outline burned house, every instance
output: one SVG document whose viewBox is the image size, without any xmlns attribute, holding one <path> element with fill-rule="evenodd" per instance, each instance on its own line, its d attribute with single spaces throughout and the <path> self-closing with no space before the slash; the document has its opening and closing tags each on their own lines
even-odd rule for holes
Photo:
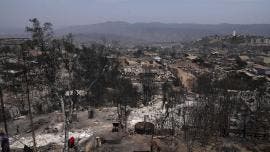
<svg viewBox="0 0 270 152">
<path fill-rule="evenodd" d="M 270 67 L 263 66 L 263 65 L 256 64 L 253 66 L 254 68 L 255 73 L 259 75 L 263 75 L 270 76 Z"/>
</svg>

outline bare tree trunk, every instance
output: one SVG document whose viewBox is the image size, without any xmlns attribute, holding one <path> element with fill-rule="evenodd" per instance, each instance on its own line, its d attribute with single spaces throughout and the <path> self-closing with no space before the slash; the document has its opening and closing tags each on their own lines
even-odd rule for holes
<svg viewBox="0 0 270 152">
<path fill-rule="evenodd" d="M 6 134 L 8 135 L 8 131 L 6 119 L 5 109 L 4 105 L 3 96 L 2 88 L 0 88 L 0 94 L 1 100 L 0 98 L 1 102 L 1 107 L 3 120 Z"/>
<path fill-rule="evenodd" d="M 33 142 L 33 148 L 34 152 L 37 152 L 36 145 L 35 135 L 34 128 L 32 113 L 31 108 L 30 96 L 29 85 L 27 74 L 25 73 L 26 84 L 27 98 L 28 105 L 29 115 L 31 127 Z"/>
<path fill-rule="evenodd" d="M 69 78 L 68 87 L 68 98 L 70 99 L 68 99 L 70 103 L 70 107 L 69 108 L 68 113 L 66 113 L 66 109 L 64 100 L 62 99 L 61 101 L 62 105 L 62 109 L 64 116 L 64 135 L 65 137 L 64 146 L 63 152 L 68 152 L 69 150 L 68 142 L 69 138 L 69 122 L 71 121 L 69 121 L 72 115 L 73 111 L 73 104 L 74 104 L 71 98 L 71 89 L 70 85 L 71 77 L 70 65 L 67 66 L 69 66 L 68 69 L 69 76 L 68 80 Z"/>
<path fill-rule="evenodd" d="M 186 128 L 187 130 L 186 126 L 187 128 L 186 123 L 186 109 L 183 109 L 183 116 L 182 114 L 183 118 L 183 123 L 184 129 L 183 127 L 184 131 L 184 139 L 187 140 L 187 133 Z"/>
<path fill-rule="evenodd" d="M 124 128 L 127 133 L 127 116 L 128 118 L 127 111 L 127 103 L 126 102 L 128 101 L 125 101 L 124 114 L 125 112 L 124 122 L 125 128 Z"/>
<path fill-rule="evenodd" d="M 64 121 L 64 147 L 63 152 L 68 152 L 68 144 L 67 146 L 68 142 L 68 135 L 69 137 L 68 132 L 68 126 L 67 122 L 68 124 L 66 113 L 64 100 L 62 99 L 61 99 L 62 113 L 63 111 Z"/>
<path fill-rule="evenodd" d="M 4 109 L 3 95 L 2 89 L 0 86 L 0 94 L 1 98 L 0 96 L 1 100 L 0 98 L 1 102 L 2 116 L 3 118 L 5 130 L 7 136 L 8 138 L 8 131 L 6 119 L 5 108 Z M 8 143 L 7 147 L 8 145 L 7 149 L 9 152 L 10 148 Z"/>
<path fill-rule="evenodd" d="M 245 113 L 243 117 L 243 138 L 246 138 L 246 120 L 247 114 Z"/>
<path fill-rule="evenodd" d="M 36 145 L 35 135 L 34 128 L 32 113 L 31 108 L 30 96 L 29 83 L 28 76 L 27 71 L 28 73 L 29 65 L 25 62 L 27 62 L 26 59 L 26 54 L 24 54 L 26 52 L 23 52 L 23 62 L 25 68 L 24 71 L 24 77 L 26 84 L 26 91 L 27 97 L 28 111 L 30 122 L 32 135 L 33 141 L 33 151 L 36 152 L 37 152 Z"/>
</svg>

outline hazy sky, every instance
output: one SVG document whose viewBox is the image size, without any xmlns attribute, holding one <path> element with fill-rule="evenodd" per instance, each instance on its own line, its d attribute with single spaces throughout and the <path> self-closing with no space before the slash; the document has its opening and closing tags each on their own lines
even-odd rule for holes
<svg viewBox="0 0 270 152">
<path fill-rule="evenodd" d="M 26 25 L 29 18 L 38 17 L 42 22 L 47 21 L 52 22 L 57 27 L 71 25 L 80 25 L 97 23 L 107 21 L 117 21 L 140 22 L 190 23 L 240 23 L 250 24 L 253 23 L 270 23 L 270 0 L 0 0 L 0 27 L 21 27 Z"/>
</svg>

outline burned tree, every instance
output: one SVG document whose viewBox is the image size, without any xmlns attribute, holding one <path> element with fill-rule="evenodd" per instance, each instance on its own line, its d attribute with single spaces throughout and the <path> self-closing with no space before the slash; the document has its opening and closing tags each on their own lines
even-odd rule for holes
<svg viewBox="0 0 270 152">
<path fill-rule="evenodd" d="M 156 88 L 155 83 L 155 79 L 156 73 L 152 71 L 150 67 L 145 67 L 144 69 L 144 73 L 142 73 L 141 77 L 141 81 L 143 88 L 143 103 L 144 105 L 148 105 L 151 100 L 152 100 L 155 93 Z"/>
</svg>

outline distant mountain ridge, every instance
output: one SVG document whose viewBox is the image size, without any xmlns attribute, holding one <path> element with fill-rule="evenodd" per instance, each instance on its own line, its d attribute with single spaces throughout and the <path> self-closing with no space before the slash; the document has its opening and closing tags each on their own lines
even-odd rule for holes
<svg viewBox="0 0 270 152">
<path fill-rule="evenodd" d="M 147 23 L 130 23 L 117 21 L 115 22 L 107 22 L 95 24 L 87 25 L 70 26 L 68 27 L 57 29 L 55 31 L 56 35 L 63 35 L 69 33 L 73 33 L 75 37 L 79 39 L 84 41 L 104 38 L 109 40 L 122 41 L 147 42 L 158 42 L 181 41 L 185 41 L 194 40 L 205 36 L 212 35 L 230 35 L 234 29 L 238 34 L 258 35 L 263 36 L 270 36 L 270 24 L 225 24 L 227 23 L 219 24 L 189 24 L 185 23 L 181 24 L 175 23 L 161 23 L 157 22 Z M 1 34 L 1 28 L 0 30 L 0 36 Z"/>
<path fill-rule="evenodd" d="M 103 23 L 89 25 L 75 26 L 63 28 L 56 31 L 61 34 L 65 33 L 70 32 L 74 34 L 79 34 L 90 35 L 94 33 L 96 34 L 105 35 L 107 34 L 116 35 L 119 37 L 127 37 L 130 39 L 134 39 L 148 42 L 181 41 L 186 41 L 193 40 L 209 35 L 227 35 L 231 34 L 233 30 L 240 34 L 258 35 L 265 36 L 270 36 L 270 24 L 225 24 L 227 23 L 212 25 L 214 24 L 188 24 L 184 23 L 184 24 L 173 23 L 171 24 L 155 22 L 149 23 L 138 23 L 116 22 L 107 22 Z"/>
</svg>

